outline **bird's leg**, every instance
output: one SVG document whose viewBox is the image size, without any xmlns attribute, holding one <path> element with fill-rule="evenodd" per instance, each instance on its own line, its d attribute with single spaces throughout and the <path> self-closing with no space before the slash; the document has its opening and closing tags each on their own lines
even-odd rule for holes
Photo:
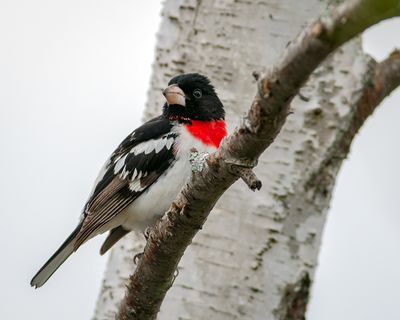
<svg viewBox="0 0 400 320">
<path fill-rule="evenodd" d="M 149 237 L 152 230 L 152 228 L 153 227 L 149 226 L 144 230 L 143 234 L 146 240 L 147 241 Z M 142 258 L 144 253 L 143 252 L 139 252 L 141 253 L 136 254 L 133 259 L 135 265 L 137 265 L 138 261 Z"/>
</svg>

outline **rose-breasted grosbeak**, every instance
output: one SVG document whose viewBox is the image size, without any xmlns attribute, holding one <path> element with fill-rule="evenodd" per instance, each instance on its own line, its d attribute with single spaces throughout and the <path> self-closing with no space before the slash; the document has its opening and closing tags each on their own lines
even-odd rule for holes
<svg viewBox="0 0 400 320">
<path fill-rule="evenodd" d="M 67 258 L 85 242 L 95 236 L 111 230 L 100 250 L 100 254 L 103 254 L 132 229 L 142 230 L 164 214 L 183 186 L 191 171 L 189 159 L 191 149 L 195 148 L 200 152 L 214 152 L 226 134 L 223 106 L 209 80 L 203 75 L 192 73 L 174 77 L 163 92 L 166 99 L 162 115 L 147 122 L 135 130 L 121 143 L 108 160 L 101 171 L 95 183 L 94 189 L 85 206 L 78 226 L 31 280 L 31 286 L 38 287 L 42 286 Z"/>
</svg>

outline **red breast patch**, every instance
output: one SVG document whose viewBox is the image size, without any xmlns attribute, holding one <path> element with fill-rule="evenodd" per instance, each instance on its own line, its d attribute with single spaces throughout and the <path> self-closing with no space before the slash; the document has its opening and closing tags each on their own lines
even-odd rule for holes
<svg viewBox="0 0 400 320">
<path fill-rule="evenodd" d="M 195 120 L 191 120 L 191 124 L 185 125 L 188 131 L 196 138 L 202 141 L 204 144 L 213 146 L 217 148 L 219 147 L 220 143 L 227 133 L 225 124 L 224 120 L 202 121 Z"/>
</svg>

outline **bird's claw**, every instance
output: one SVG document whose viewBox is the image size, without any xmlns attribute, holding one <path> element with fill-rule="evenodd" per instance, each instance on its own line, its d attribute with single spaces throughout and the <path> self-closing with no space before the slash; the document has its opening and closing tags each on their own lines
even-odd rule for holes
<svg viewBox="0 0 400 320">
<path fill-rule="evenodd" d="M 150 235 L 151 229 L 150 225 L 149 227 L 148 227 L 144 230 L 143 234 L 146 240 L 147 241 Z"/>
<path fill-rule="evenodd" d="M 133 259 L 134 264 L 137 265 L 138 260 L 140 260 L 143 256 L 143 254 L 145 253 L 141 252 L 137 254 L 136 254 Z"/>
</svg>

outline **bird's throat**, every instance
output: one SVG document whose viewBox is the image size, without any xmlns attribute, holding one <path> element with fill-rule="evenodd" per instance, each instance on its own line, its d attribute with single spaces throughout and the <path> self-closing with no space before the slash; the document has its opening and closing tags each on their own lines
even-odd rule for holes
<svg viewBox="0 0 400 320">
<path fill-rule="evenodd" d="M 189 124 L 185 124 L 185 127 L 192 136 L 198 139 L 203 143 L 210 146 L 219 147 L 220 143 L 227 133 L 225 124 L 225 120 L 217 120 L 207 121 L 191 120 Z"/>
</svg>

